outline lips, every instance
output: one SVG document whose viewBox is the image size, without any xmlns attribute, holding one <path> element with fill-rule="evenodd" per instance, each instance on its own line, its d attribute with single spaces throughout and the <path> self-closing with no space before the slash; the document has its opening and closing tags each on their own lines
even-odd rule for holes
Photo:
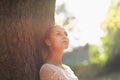
<svg viewBox="0 0 120 80">
<path fill-rule="evenodd" d="M 69 44 L 69 41 L 65 40 L 66 41 L 63 41 L 61 42 L 67 45 Z"/>
</svg>

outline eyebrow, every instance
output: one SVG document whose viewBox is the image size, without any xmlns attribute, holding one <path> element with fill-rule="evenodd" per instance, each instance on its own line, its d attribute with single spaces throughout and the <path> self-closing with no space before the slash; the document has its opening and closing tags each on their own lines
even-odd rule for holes
<svg viewBox="0 0 120 80">
<path fill-rule="evenodd" d="M 67 33 L 64 29 L 64 33 L 67 37 L 69 35 Z M 58 32 L 62 32 L 58 30 L 57 32 L 56 30 L 56 34 Z"/>
</svg>

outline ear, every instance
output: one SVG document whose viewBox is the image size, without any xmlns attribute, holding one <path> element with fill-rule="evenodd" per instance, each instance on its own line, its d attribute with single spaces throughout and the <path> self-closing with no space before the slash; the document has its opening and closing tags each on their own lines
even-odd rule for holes
<svg viewBox="0 0 120 80">
<path fill-rule="evenodd" d="M 45 41 L 46 45 L 51 46 L 51 43 L 49 39 L 46 39 Z"/>
</svg>

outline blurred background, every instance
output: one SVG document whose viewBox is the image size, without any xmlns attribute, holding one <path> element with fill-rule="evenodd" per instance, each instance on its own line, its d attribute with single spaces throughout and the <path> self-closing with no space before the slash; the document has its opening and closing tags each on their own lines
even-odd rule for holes
<svg viewBox="0 0 120 80">
<path fill-rule="evenodd" d="M 63 63 L 64 63 L 70 66 L 80 80 L 120 80 L 120 33 L 120 0 L 56 0 L 55 20 L 55 23 L 61 25 L 67 30 L 70 41 L 69 48 L 64 52 L 63 59 Z"/>
</svg>

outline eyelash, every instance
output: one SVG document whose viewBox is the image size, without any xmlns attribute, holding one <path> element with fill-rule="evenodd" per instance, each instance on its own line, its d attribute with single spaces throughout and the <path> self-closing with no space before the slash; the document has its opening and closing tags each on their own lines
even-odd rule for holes
<svg viewBox="0 0 120 80">
<path fill-rule="evenodd" d="M 61 33 L 56 33 L 58 35 Z"/>
<path fill-rule="evenodd" d="M 67 36 L 69 35 L 65 32 L 64 34 Z M 61 35 L 61 33 L 57 33 L 57 35 Z"/>
</svg>

